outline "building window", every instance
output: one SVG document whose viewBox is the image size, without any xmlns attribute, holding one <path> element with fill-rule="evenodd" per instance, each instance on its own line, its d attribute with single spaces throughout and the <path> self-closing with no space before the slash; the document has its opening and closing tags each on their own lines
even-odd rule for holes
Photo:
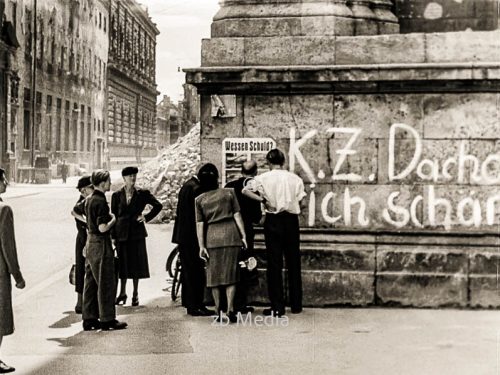
<svg viewBox="0 0 500 375">
<path fill-rule="evenodd" d="M 30 144 L 31 135 L 30 120 L 30 111 L 28 110 L 24 110 L 24 148 L 25 150 L 29 150 L 31 145 Z"/>
<path fill-rule="evenodd" d="M 60 151 L 61 149 L 61 143 L 62 141 L 61 136 L 62 120 L 61 116 L 62 108 L 62 100 L 58 97 L 56 101 L 57 102 L 56 107 L 56 117 L 57 115 L 56 122 L 56 151 Z"/>
<path fill-rule="evenodd" d="M 66 118 L 65 121 L 65 132 L 64 139 L 65 137 L 64 147 L 65 151 L 69 151 L 69 140 L 70 122 L 69 118 Z"/>
<path fill-rule="evenodd" d="M 107 24 L 106 26 L 107 21 L 105 16 L 103 19 L 103 29 L 105 34 L 107 30 Z"/>
<path fill-rule="evenodd" d="M 91 151 L 92 132 L 92 126 L 91 109 L 92 108 L 88 107 L 87 114 L 87 151 Z"/>
<path fill-rule="evenodd" d="M 77 139 L 78 133 L 78 104 L 76 103 L 74 103 L 73 110 L 73 124 L 72 128 L 73 132 L 73 151 L 77 151 L 77 143 L 78 137 Z"/>
<path fill-rule="evenodd" d="M 47 136 L 46 141 L 46 149 L 47 151 L 51 151 L 52 141 L 52 127 L 53 125 L 52 116 L 48 116 Z"/>
<path fill-rule="evenodd" d="M 27 5 L 25 8 L 25 18 L 24 16 L 25 22 L 24 28 L 25 32 L 25 58 L 29 61 L 31 61 L 32 43 L 32 14 L 30 9 Z"/>
<path fill-rule="evenodd" d="M 42 119 L 41 117 L 41 113 L 37 111 L 36 115 L 35 132 L 35 150 L 40 150 L 41 132 L 41 123 Z"/>
<path fill-rule="evenodd" d="M 103 13 L 99 12 L 99 29 L 103 28 L 102 27 L 102 14 Z"/>
<path fill-rule="evenodd" d="M 80 126 L 80 151 L 82 151 L 82 153 L 85 149 L 85 126 L 84 119 L 85 118 L 81 117 Z"/>
<path fill-rule="evenodd" d="M 52 109 L 52 97 L 51 95 L 47 95 L 46 109 L 46 113 L 51 113 Z"/>
</svg>

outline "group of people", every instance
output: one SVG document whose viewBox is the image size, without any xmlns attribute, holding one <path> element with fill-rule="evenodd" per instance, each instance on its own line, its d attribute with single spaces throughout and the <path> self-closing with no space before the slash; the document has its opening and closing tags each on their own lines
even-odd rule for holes
<svg viewBox="0 0 500 375">
<path fill-rule="evenodd" d="M 75 312 L 83 314 L 83 330 L 118 330 L 126 328 L 127 324 L 116 320 L 115 305 L 127 304 L 126 286 L 128 278 L 133 280 L 132 306 L 139 306 L 138 287 L 139 279 L 150 278 L 146 244 L 147 232 L 144 223 L 153 219 L 162 210 L 162 205 L 149 191 L 135 187 L 138 167 L 126 167 L 121 171 L 125 186 L 111 195 L 111 209 L 107 204 L 105 193 L 111 189 L 110 173 L 102 170 L 94 171 L 91 177 L 82 177 L 79 181 L 77 187 L 81 194 L 71 214 L 75 217 L 78 232 L 75 249 L 75 289 L 78 295 Z M 117 297 L 117 278 L 121 281 L 120 293 Z M 150 211 L 144 215 L 144 211 L 147 205 L 151 206 Z M 118 255 L 116 262 L 114 247 Z"/>
<path fill-rule="evenodd" d="M 254 254 L 254 225 L 260 223 L 264 207 L 264 232 L 267 255 L 267 278 L 270 307 L 263 311 L 264 315 L 282 317 L 286 314 L 282 275 L 283 256 L 287 263 L 290 307 L 292 313 L 300 313 L 302 309 L 302 293 L 299 228 L 300 203 L 305 195 L 303 181 L 296 175 L 284 169 L 285 157 L 279 149 L 272 149 L 266 156 L 270 170 L 257 176 L 257 162 L 250 160 L 242 164 L 242 178 L 229 182 L 223 189 L 219 185 L 219 172 L 213 164 L 208 163 L 201 166 L 195 175 L 183 185 L 179 193 L 176 220 L 174 225 L 172 242 L 178 244 L 182 270 L 182 304 L 191 316 L 217 315 L 216 319 L 220 321 L 224 310 L 231 323 L 237 322 L 237 314 L 250 312 L 254 309 L 247 305 L 247 285 L 240 278 L 240 260 Z M 138 168 L 126 167 L 122 171 L 125 186 L 112 194 L 110 209 L 105 196 L 111 187 L 110 172 L 96 169 L 90 176 L 80 178 L 77 188 L 81 194 L 72 212 L 78 229 L 75 250 L 75 289 L 77 293 L 76 312 L 82 314 L 84 330 L 122 330 L 128 323 L 117 321 L 115 305 L 127 303 L 126 285 L 129 278 L 133 280 L 132 306 L 139 306 L 138 285 L 140 279 L 150 277 L 146 245 L 147 232 L 144 224 L 154 218 L 162 210 L 162 205 L 149 191 L 135 187 Z M 12 277 L 16 287 L 22 289 L 25 285 L 17 257 L 12 209 L 0 200 L 0 347 L 4 336 L 12 334 L 14 330 L 12 307 Z M 211 289 L 216 311 L 206 308 L 205 288 Z M 0 194 L 5 193 L 8 183 L 4 170 L 0 168 Z M 0 360 L 0 374 L 15 370 Z M 144 209 L 149 205 L 152 209 L 144 216 Z M 117 296 L 118 277 L 122 282 Z M 115 247 L 118 255 L 116 262 Z"/>
<path fill-rule="evenodd" d="M 303 181 L 296 175 L 284 169 L 285 155 L 278 149 L 273 149 L 265 156 L 270 170 L 257 176 L 256 161 L 250 160 L 242 165 L 242 177 L 227 184 L 225 188 L 219 188 L 219 172 L 213 164 L 204 164 L 193 177 L 186 182 L 180 190 L 172 241 L 178 244 L 182 270 L 182 303 L 190 316 L 206 316 L 215 314 L 220 322 L 224 308 L 230 322 L 237 322 L 237 314 L 253 311 L 246 303 L 246 283 L 240 282 L 239 259 L 254 253 L 254 233 L 253 226 L 261 221 L 261 204 L 265 210 L 264 232 L 267 255 L 267 271 L 268 293 L 271 306 L 263 311 L 264 315 L 282 317 L 286 314 L 282 275 L 284 256 L 287 264 L 291 313 L 300 313 L 302 309 L 302 292 L 299 226 L 300 203 L 305 195 Z M 211 288 L 216 311 L 206 308 L 205 287 Z"/>
</svg>

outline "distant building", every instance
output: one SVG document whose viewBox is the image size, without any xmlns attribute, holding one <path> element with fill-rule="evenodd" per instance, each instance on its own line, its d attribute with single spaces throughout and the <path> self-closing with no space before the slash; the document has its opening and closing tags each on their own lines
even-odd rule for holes
<svg viewBox="0 0 500 375">
<path fill-rule="evenodd" d="M 145 8 L 133 0 L 111 0 L 110 29 L 110 41 L 107 88 L 107 138 L 111 162 L 122 160 L 126 162 L 135 160 L 139 163 L 142 157 L 155 156 L 158 145 L 156 141 L 157 131 L 156 107 L 157 87 L 155 77 L 156 37 L 160 32 L 150 18 Z"/>
<path fill-rule="evenodd" d="M 16 106 L 18 102 L 19 82 L 19 77 L 13 68 L 17 65 L 15 59 L 16 51 L 19 46 L 14 27 L 11 21 L 4 20 L 4 3 L 0 1 L 0 101 L 0 166 L 7 170 L 7 174 L 10 180 L 14 178 L 15 162 L 12 158 L 14 148 L 12 134 L 17 132 L 17 129 L 12 129 L 12 126 L 16 126 L 16 119 L 11 118 L 12 108 Z"/>
<path fill-rule="evenodd" d="M 199 95 L 195 86 L 190 84 L 185 83 L 187 84 L 183 84 L 184 92 L 184 98 L 183 102 L 184 106 L 184 117 L 186 121 L 190 124 L 189 129 L 193 125 L 200 121 L 200 104 Z"/>
<path fill-rule="evenodd" d="M 36 10 L 34 0 L 5 1 L 4 15 L 20 45 L 12 59 L 8 74 L 2 78 L 8 78 L 9 102 L 10 108 L 2 121 L 8 121 L 6 136 L 3 147 L 7 146 L 11 178 L 24 180 L 29 179 L 29 171 L 39 157 L 43 157 L 54 165 L 63 160 L 73 167 L 93 168 L 102 165 L 102 151 L 105 143 L 104 130 L 104 113 L 106 72 L 108 48 L 108 1 L 72 0 L 65 1 L 51 0 L 38 1 Z M 5 161 L 5 153 L 2 151 L 2 165 Z"/>
</svg>

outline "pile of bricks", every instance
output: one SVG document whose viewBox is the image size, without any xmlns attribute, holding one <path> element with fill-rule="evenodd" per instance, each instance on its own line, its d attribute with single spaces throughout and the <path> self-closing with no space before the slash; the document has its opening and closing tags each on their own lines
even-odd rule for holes
<svg viewBox="0 0 500 375">
<path fill-rule="evenodd" d="M 200 161 L 200 125 L 198 122 L 185 136 L 181 138 L 174 144 L 165 149 L 159 156 L 145 164 L 138 178 L 137 185 L 149 189 L 152 193 L 163 205 L 163 210 L 154 221 L 159 222 L 167 223 L 175 219 L 177 201 L 178 193 L 184 182 L 196 173 L 196 168 Z"/>
</svg>

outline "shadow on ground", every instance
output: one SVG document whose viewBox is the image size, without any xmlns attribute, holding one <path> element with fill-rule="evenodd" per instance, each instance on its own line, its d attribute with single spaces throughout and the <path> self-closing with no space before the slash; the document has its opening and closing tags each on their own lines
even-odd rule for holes
<svg viewBox="0 0 500 375">
<path fill-rule="evenodd" d="M 189 320 L 184 314 L 180 316 L 178 307 L 170 306 L 161 306 L 159 299 L 150 302 L 147 306 L 133 307 L 118 307 L 117 312 L 120 319 L 128 323 L 127 329 L 119 331 L 94 331 L 86 332 L 82 330 L 76 335 L 65 338 L 50 338 L 46 340 L 56 342 L 67 349 L 63 355 L 47 363 L 42 367 L 32 371 L 31 374 L 50 374 L 62 364 L 56 362 L 64 361 L 64 356 L 73 355 L 86 355 L 119 356 L 180 353 L 192 353 L 193 349 L 189 342 L 190 331 L 187 325 Z M 49 328 L 67 328 L 73 324 L 81 322 L 81 316 L 71 312 L 66 312 L 67 316 L 52 324 Z"/>
</svg>

